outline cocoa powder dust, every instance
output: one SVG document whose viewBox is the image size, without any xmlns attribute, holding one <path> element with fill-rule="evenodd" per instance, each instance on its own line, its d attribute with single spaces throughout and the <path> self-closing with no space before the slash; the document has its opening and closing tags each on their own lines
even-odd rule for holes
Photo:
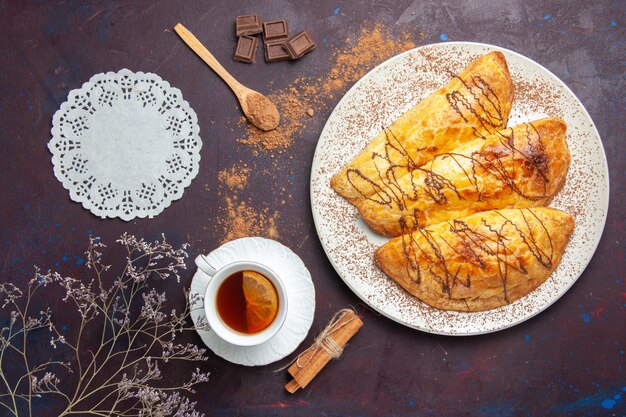
<svg viewBox="0 0 626 417">
<path fill-rule="evenodd" d="M 238 123 L 246 130 L 239 143 L 252 147 L 254 155 L 268 154 L 271 158 L 284 153 L 318 115 L 327 115 L 325 110 L 334 105 L 350 86 L 375 66 L 398 53 L 417 47 L 410 34 L 404 33 L 396 37 L 386 28 L 378 24 L 371 27 L 362 29 L 357 35 L 345 38 L 341 46 L 333 47 L 330 69 L 318 70 L 319 76 L 313 77 L 300 77 L 291 82 L 288 86 L 267 96 L 277 107 L 281 120 L 279 125 L 275 130 L 265 131 L 249 123 L 242 117 Z M 223 198 L 224 205 L 217 223 L 222 243 L 245 236 L 263 236 L 273 238 L 279 238 L 277 223 L 280 216 L 279 212 L 269 210 L 264 202 L 254 202 L 249 198 L 244 198 L 251 169 L 241 163 L 219 173 L 220 188 L 218 192 Z M 277 188 L 261 195 L 281 195 L 284 191 L 285 178 L 271 178 L 271 182 Z M 275 175 L 271 170 L 267 175 Z"/>
<path fill-rule="evenodd" d="M 262 131 L 270 131 L 274 129 L 278 126 L 280 119 L 279 112 L 271 100 L 259 93 L 253 92 L 246 97 L 245 101 L 247 108 L 244 112 L 246 115 L 255 126 Z"/>
<path fill-rule="evenodd" d="M 407 32 L 395 38 L 388 29 L 379 24 L 369 28 L 364 28 L 357 36 L 345 38 L 343 46 L 334 47 L 330 68 L 317 77 L 299 77 L 287 87 L 269 95 L 269 99 L 275 103 L 281 116 L 281 123 L 276 130 L 265 132 L 250 124 L 246 124 L 246 132 L 240 142 L 253 147 L 258 151 L 267 151 L 271 152 L 289 147 L 295 139 L 301 134 L 315 114 L 319 114 L 343 95 L 348 88 L 375 66 L 398 53 L 415 48 L 416 44 Z"/>
<path fill-rule="evenodd" d="M 220 217 L 217 221 L 217 225 L 221 230 L 222 237 L 219 243 L 224 243 L 238 238 L 250 236 L 263 236 L 271 238 L 279 238 L 276 223 L 279 217 L 279 213 L 271 213 L 268 208 L 261 209 L 249 198 L 244 198 L 243 193 L 247 187 L 251 169 L 245 164 L 218 172 L 218 178 L 221 188 L 217 193 L 224 198 L 224 204 L 221 209 Z"/>
</svg>

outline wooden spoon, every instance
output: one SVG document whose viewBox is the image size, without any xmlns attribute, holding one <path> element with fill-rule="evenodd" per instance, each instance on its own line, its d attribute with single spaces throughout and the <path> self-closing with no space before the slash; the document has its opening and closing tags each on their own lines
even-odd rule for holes
<svg viewBox="0 0 626 417">
<path fill-rule="evenodd" d="M 182 24 L 178 23 L 173 29 L 187 45 L 212 69 L 224 80 L 234 93 L 238 99 L 243 112 L 250 122 L 263 131 L 267 131 L 275 129 L 278 125 L 280 120 L 280 116 L 276 107 L 267 97 L 254 90 L 248 88 L 240 83 L 226 71 L 222 65 L 215 58 L 190 31 L 186 29 Z"/>
</svg>

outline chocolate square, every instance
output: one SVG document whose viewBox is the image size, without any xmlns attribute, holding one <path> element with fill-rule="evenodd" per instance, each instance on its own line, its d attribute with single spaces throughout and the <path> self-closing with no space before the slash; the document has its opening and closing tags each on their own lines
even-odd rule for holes
<svg viewBox="0 0 626 417">
<path fill-rule="evenodd" d="M 248 36 L 239 37 L 235 53 L 233 59 L 237 61 L 248 63 L 254 63 L 256 60 L 256 51 L 258 46 L 258 42 L 257 38 Z"/>
<path fill-rule="evenodd" d="M 288 30 L 288 24 L 286 20 L 275 20 L 277 21 L 264 22 L 263 24 L 264 40 L 267 42 L 281 39 L 285 40 L 289 37 Z"/>
<path fill-rule="evenodd" d="M 285 41 L 284 48 L 288 53 L 291 59 L 295 60 L 301 57 L 315 48 L 315 44 L 310 36 L 304 31 L 302 31 L 286 42 Z"/>
<path fill-rule="evenodd" d="M 289 60 L 290 58 L 289 54 L 284 48 L 284 41 L 282 40 L 271 42 L 265 42 L 265 61 L 269 63 Z"/>
<path fill-rule="evenodd" d="M 263 29 L 259 15 L 253 14 L 251 15 L 244 15 L 236 17 L 236 36 L 238 37 L 246 35 L 253 35 L 261 33 Z"/>
</svg>

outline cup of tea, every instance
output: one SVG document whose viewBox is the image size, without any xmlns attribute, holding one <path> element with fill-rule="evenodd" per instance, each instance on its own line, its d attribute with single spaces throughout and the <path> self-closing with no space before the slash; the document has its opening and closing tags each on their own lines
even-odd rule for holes
<svg viewBox="0 0 626 417">
<path fill-rule="evenodd" d="M 253 346 L 261 344 L 269 340 L 280 330 L 286 319 L 288 306 L 286 289 L 279 276 L 267 266 L 253 261 L 237 261 L 226 265 L 218 269 L 211 266 L 204 255 L 200 255 L 194 260 L 199 270 L 208 276 L 209 280 L 204 296 L 204 308 L 209 327 L 223 340 L 236 346 Z"/>
</svg>

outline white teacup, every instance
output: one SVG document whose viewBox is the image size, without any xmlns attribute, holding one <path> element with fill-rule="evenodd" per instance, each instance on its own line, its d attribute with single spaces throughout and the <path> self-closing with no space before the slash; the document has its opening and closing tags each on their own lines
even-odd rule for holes
<svg viewBox="0 0 626 417">
<path fill-rule="evenodd" d="M 283 283 L 277 274 L 268 267 L 254 261 L 239 261 L 228 264 L 217 270 L 210 265 L 204 255 L 199 255 L 195 260 L 198 270 L 207 275 L 209 280 L 204 297 L 204 308 L 209 326 L 222 340 L 237 346 L 252 346 L 259 345 L 269 340 L 280 330 L 286 319 L 288 306 L 287 293 Z M 217 309 L 217 292 L 223 282 L 234 273 L 247 270 L 254 271 L 266 277 L 275 287 L 278 297 L 278 310 L 276 316 L 270 325 L 259 332 L 248 334 L 239 332 L 231 328 L 224 322 Z"/>
</svg>

